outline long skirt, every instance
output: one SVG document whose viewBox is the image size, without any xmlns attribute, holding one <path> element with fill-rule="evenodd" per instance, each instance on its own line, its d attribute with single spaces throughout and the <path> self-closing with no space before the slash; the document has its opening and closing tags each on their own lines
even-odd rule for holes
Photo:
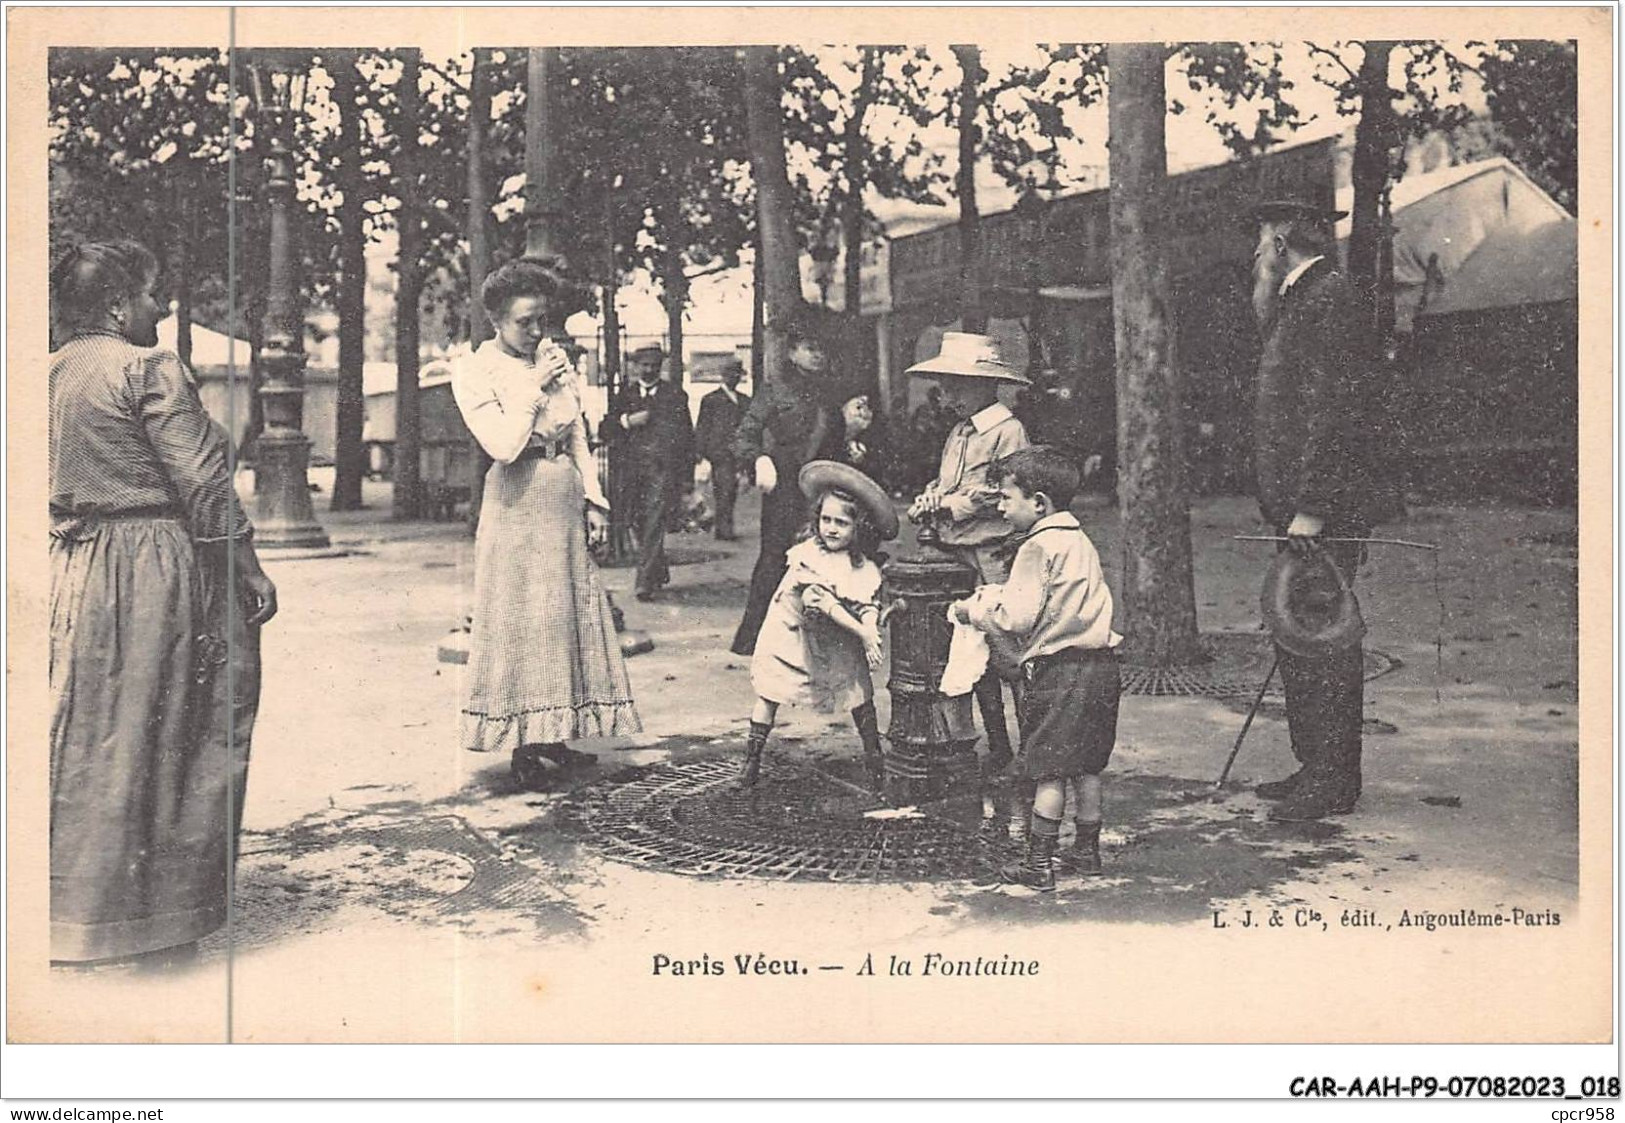
<svg viewBox="0 0 1625 1123">
<path fill-rule="evenodd" d="M 202 564 L 184 527 L 174 519 L 144 518 L 99 522 L 54 533 L 51 546 L 50 665 L 51 698 L 50 817 L 51 955 L 55 961 L 82 961 L 129 956 L 195 941 L 223 925 L 245 790 L 249 745 L 259 694 L 259 634 L 233 605 L 222 573 Z"/>
<path fill-rule="evenodd" d="M 486 475 L 476 546 L 474 611 L 465 700 L 460 723 L 460 744 L 471 751 L 512 751 L 522 745 L 557 743 L 578 738 L 638 733 L 642 730 L 598 569 L 588 550 L 583 521 L 583 492 L 579 474 L 569 460 L 532 459 L 509 465 L 494 464 Z"/>
<path fill-rule="evenodd" d="M 732 653 L 748 656 L 753 653 L 758 635 L 787 567 L 786 554 L 807 519 L 806 502 L 800 493 L 795 474 L 780 467 L 780 485 L 763 497 L 760 530 L 760 551 L 752 573 L 745 611 L 730 646 Z"/>
</svg>

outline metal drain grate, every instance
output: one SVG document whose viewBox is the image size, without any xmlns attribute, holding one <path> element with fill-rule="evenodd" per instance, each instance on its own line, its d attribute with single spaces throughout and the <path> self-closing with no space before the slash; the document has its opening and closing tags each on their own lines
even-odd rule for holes
<svg viewBox="0 0 1625 1123">
<path fill-rule="evenodd" d="M 1211 657 L 1210 662 L 1166 668 L 1156 668 L 1125 662 L 1122 667 L 1122 692 L 1127 695 L 1175 697 L 1202 697 L 1222 700 L 1253 699 L 1269 670 L 1274 647 L 1264 634 L 1207 633 L 1202 636 L 1202 645 Z M 1382 652 L 1368 649 L 1365 653 L 1365 680 L 1369 681 L 1398 668 L 1400 661 Z M 1284 698 L 1280 677 L 1275 676 L 1265 697 L 1279 700 Z"/>
<path fill-rule="evenodd" d="M 866 818 L 864 813 L 881 808 L 881 803 L 816 770 L 770 763 L 757 788 L 747 793 L 734 788 L 735 759 L 708 759 L 658 766 L 630 782 L 600 785 L 577 794 L 568 807 L 573 817 L 607 858 L 683 874 L 789 880 L 880 882 L 970 879 L 988 874 L 998 853 L 970 829 L 938 816 Z"/>
</svg>

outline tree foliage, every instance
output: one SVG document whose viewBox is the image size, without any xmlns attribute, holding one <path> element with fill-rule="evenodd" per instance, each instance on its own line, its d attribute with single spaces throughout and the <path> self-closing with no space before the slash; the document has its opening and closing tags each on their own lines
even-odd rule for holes
<svg viewBox="0 0 1625 1123">
<path fill-rule="evenodd" d="M 1478 64 L 1490 113 L 1505 139 L 1499 146 L 1572 214 L 1578 214 L 1578 77 L 1576 44 L 1572 41 L 1518 40 L 1498 42 Z"/>
</svg>

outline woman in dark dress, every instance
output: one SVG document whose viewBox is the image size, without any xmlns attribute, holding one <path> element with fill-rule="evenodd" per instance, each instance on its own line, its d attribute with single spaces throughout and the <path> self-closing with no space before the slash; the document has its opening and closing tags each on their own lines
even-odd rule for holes
<svg viewBox="0 0 1625 1123">
<path fill-rule="evenodd" d="M 259 692 L 259 627 L 276 612 L 276 591 L 255 557 L 251 529 L 233 489 L 226 435 L 206 414 L 189 375 L 173 352 L 157 349 L 156 260 L 133 241 L 71 249 L 51 270 L 51 286 L 59 347 L 49 358 L 50 566 L 50 816 L 51 958 L 57 962 L 123 961 L 162 964 L 182 960 L 225 921 L 230 870 L 245 791 L 249 743 Z"/>
<path fill-rule="evenodd" d="M 802 305 L 790 319 L 786 331 L 790 359 L 784 375 L 759 388 L 735 435 L 734 452 L 740 463 L 754 465 L 756 485 L 763 491 L 760 552 L 753 571 L 746 609 L 729 650 L 744 656 L 753 653 L 756 637 L 787 566 L 786 553 L 806 521 L 806 504 L 796 482 L 802 467 L 813 459 L 839 459 L 846 434 L 839 404 L 829 402 L 829 350 L 818 310 Z"/>
</svg>

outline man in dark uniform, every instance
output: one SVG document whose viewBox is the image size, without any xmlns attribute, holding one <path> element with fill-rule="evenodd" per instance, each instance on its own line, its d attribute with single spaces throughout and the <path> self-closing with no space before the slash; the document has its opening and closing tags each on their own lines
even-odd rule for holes
<svg viewBox="0 0 1625 1123">
<path fill-rule="evenodd" d="M 1263 343 L 1257 383 L 1255 464 L 1262 517 L 1299 552 L 1325 551 L 1351 584 L 1363 555 L 1361 545 L 1321 539 L 1366 537 L 1376 519 L 1392 515 L 1393 496 L 1379 479 L 1381 370 L 1368 303 L 1339 269 L 1331 227 L 1342 213 L 1298 201 L 1278 201 L 1259 207 L 1260 237 L 1253 256 L 1254 304 Z M 1270 816 L 1278 821 L 1305 821 L 1352 811 L 1361 790 L 1363 652 L 1357 642 L 1321 659 L 1294 655 L 1277 646 L 1292 748 L 1301 767 L 1291 777 L 1258 786 L 1259 796 L 1280 801 Z"/>
<path fill-rule="evenodd" d="M 681 485 L 689 479 L 694 462 L 694 435 L 685 391 L 659 377 L 665 354 L 658 345 L 646 345 L 628 355 L 632 378 L 606 416 L 602 431 L 615 446 L 621 493 L 613 501 L 630 505 L 639 554 L 634 593 L 639 601 L 649 601 L 670 579 L 664 551 L 665 520 Z"/>
<path fill-rule="evenodd" d="M 711 464 L 711 482 L 715 507 L 714 534 L 717 539 L 727 541 L 735 540 L 733 517 L 738 488 L 738 474 L 740 463 L 732 448 L 739 424 L 750 406 L 751 398 L 737 390 L 743 374 L 743 366 L 737 359 L 732 359 L 722 371 L 723 388 L 712 391 L 701 400 L 695 434 L 696 454 Z"/>
<path fill-rule="evenodd" d="M 737 432 L 733 451 L 742 463 L 753 466 L 756 483 L 763 493 L 760 552 L 753 572 L 746 609 L 729 650 L 743 656 L 754 651 L 756 636 L 787 565 L 786 552 L 807 520 L 806 503 L 797 483 L 801 467 L 812 459 L 838 459 L 844 436 L 839 406 L 830 400 L 832 383 L 824 315 L 804 304 L 795 310 L 785 327 L 789 357 L 784 376 L 759 387 Z"/>
</svg>

